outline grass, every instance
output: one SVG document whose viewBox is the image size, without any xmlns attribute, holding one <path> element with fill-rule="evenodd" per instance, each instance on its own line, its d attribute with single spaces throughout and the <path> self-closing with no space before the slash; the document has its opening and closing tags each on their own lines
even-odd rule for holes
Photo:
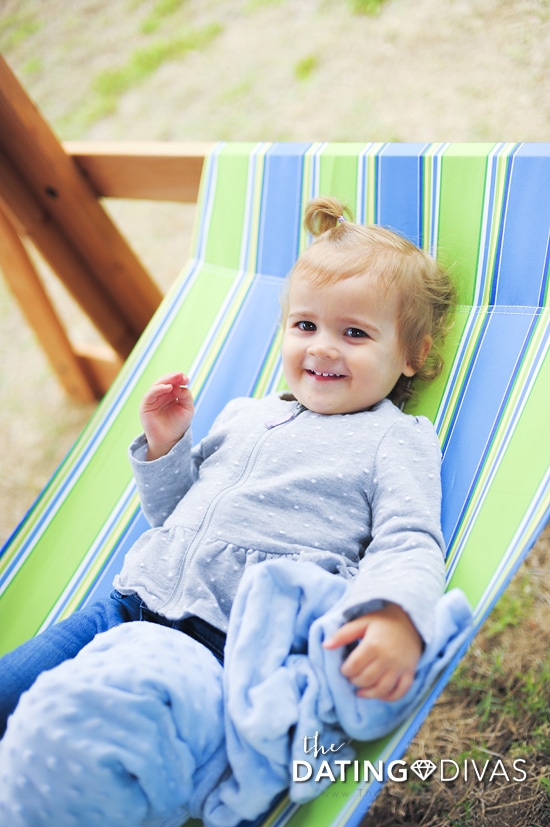
<svg viewBox="0 0 550 827">
<path fill-rule="evenodd" d="M 176 13 L 187 0 L 157 0 L 149 13 L 140 26 L 140 32 L 144 34 L 151 34 L 157 32 L 164 22 L 167 17 L 170 17 Z"/>
<path fill-rule="evenodd" d="M 294 73 L 297 80 L 302 81 L 307 80 L 317 68 L 319 64 L 319 61 L 317 57 L 313 55 L 308 55 L 297 62 L 294 68 Z"/>
<path fill-rule="evenodd" d="M 351 9 L 353 13 L 373 16 L 379 13 L 383 4 L 384 4 L 385 0 L 350 0 Z"/>
<path fill-rule="evenodd" d="M 192 31 L 185 35 L 167 39 L 160 39 L 152 43 L 139 48 L 133 52 L 126 64 L 118 68 L 105 70 L 97 76 L 93 85 L 94 91 L 105 101 L 110 103 L 113 98 L 117 98 L 145 80 L 150 75 L 156 71 L 164 62 L 181 58 L 191 51 L 203 49 L 221 32 L 221 26 L 217 24 L 211 24 L 203 28 Z"/>
<path fill-rule="evenodd" d="M 0 19 L 0 50 L 3 52 L 8 52 L 16 48 L 18 44 L 35 34 L 41 29 L 41 23 L 29 12 L 20 11 Z"/>
<path fill-rule="evenodd" d="M 64 135 L 82 131 L 116 111 L 121 97 L 128 92 L 142 83 L 166 62 L 184 58 L 188 53 L 206 48 L 222 31 L 221 25 L 213 23 L 203 27 L 190 30 L 185 34 L 168 38 L 164 37 L 156 39 L 134 50 L 122 65 L 102 71 L 95 78 L 92 83 L 91 95 L 75 110 L 57 124 L 58 131 Z M 167 7 L 169 3 L 165 0 L 162 5 Z"/>
</svg>

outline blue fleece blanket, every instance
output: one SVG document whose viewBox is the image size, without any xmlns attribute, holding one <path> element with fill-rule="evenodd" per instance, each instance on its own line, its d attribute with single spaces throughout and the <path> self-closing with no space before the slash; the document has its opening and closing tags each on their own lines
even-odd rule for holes
<svg viewBox="0 0 550 827">
<path fill-rule="evenodd" d="M 16 827 L 67 826 L 179 827 L 189 816 L 202 818 L 208 827 L 233 827 L 243 820 L 252 820 L 267 810 L 276 796 L 288 788 L 292 800 L 302 802 L 319 794 L 323 786 L 312 771 L 310 780 L 293 780 L 293 763 L 306 760 L 313 767 L 326 758 L 315 746 L 338 745 L 337 760 L 350 760 L 354 754 L 349 739 L 370 740 L 388 733 L 409 714 L 426 689 L 461 646 L 472 618 L 466 598 L 457 589 L 446 594 L 437 604 L 434 634 L 422 657 L 413 686 L 401 701 L 387 702 L 357 698 L 350 683 L 340 674 L 342 652 L 323 649 L 322 642 L 344 621 L 339 605 L 347 583 L 312 564 L 281 561 L 254 566 L 244 577 L 232 610 L 224 669 L 206 648 L 178 631 L 147 623 L 126 623 L 99 636 L 74 659 L 41 676 L 21 700 L 0 746 L 0 823 Z"/>
</svg>

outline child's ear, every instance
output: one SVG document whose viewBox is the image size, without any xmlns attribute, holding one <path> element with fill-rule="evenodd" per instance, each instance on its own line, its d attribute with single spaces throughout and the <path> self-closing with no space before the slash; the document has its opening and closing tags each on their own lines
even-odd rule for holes
<svg viewBox="0 0 550 827">
<path fill-rule="evenodd" d="M 422 367 L 431 349 L 433 342 L 432 337 L 428 334 L 426 334 L 422 342 L 417 358 L 414 359 L 415 365 L 410 361 L 406 362 L 403 374 L 408 377 L 414 376 Z"/>
</svg>

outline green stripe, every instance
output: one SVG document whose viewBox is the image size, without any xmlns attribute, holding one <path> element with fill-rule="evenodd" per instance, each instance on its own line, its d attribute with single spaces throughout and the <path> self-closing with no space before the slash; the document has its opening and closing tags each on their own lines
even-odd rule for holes
<svg viewBox="0 0 550 827">
<path fill-rule="evenodd" d="M 350 208 L 355 218 L 357 209 L 358 191 L 358 155 L 362 146 L 358 144 L 345 144 L 335 143 L 327 145 L 321 156 L 320 177 L 319 190 L 320 194 L 329 194 L 339 200 Z"/>
<path fill-rule="evenodd" d="M 69 616 L 78 609 L 101 574 L 105 566 L 109 561 L 112 551 L 117 545 L 132 519 L 139 504 L 139 499 L 136 493 L 121 513 L 109 532 L 105 537 L 101 547 L 95 554 L 78 580 L 78 582 L 71 591 L 70 597 L 63 610 L 59 615 L 59 619 L 63 619 Z"/>
<path fill-rule="evenodd" d="M 465 294 L 475 292 L 473 285 L 476 275 L 484 206 L 486 158 L 484 152 L 488 152 L 492 145 L 484 148 L 479 145 L 451 145 L 442 150 L 443 144 L 433 144 L 424 152 L 422 217 L 423 225 L 423 248 L 429 251 L 435 248 L 439 259 L 449 268 L 458 290 L 458 302 L 451 329 L 441 351 L 444 367 L 441 375 L 436 381 L 420 388 L 419 403 L 408 406 L 407 410 L 420 413 L 435 421 L 449 378 L 453 373 L 453 391 L 446 402 L 446 411 L 440 427 L 440 440 L 444 440 L 455 412 L 455 407 L 462 388 L 462 381 L 469 369 L 470 355 L 474 350 L 482 319 L 476 319 L 471 307 L 460 304 Z M 458 348 L 463 339 L 467 325 L 474 320 L 465 354 L 461 355 L 459 364 L 455 364 Z M 469 250 L 467 260 L 461 260 L 464 251 L 463 232 L 468 232 Z M 464 171 L 472 166 L 472 157 L 475 168 L 473 179 Z M 439 181 L 435 179 L 435 161 L 439 164 Z M 439 203 L 435 199 L 439 192 Z M 461 268 L 456 265 L 460 260 Z"/>
<path fill-rule="evenodd" d="M 547 390 L 550 385 L 550 355 L 547 354 L 531 393 L 480 510 L 473 525 L 467 526 L 470 530 L 465 545 L 450 582 L 450 587 L 456 586 L 463 589 L 473 605 L 477 605 L 500 563 L 504 550 L 508 548 L 520 523 L 528 512 L 536 492 L 548 469 L 549 448 L 547 414 Z"/>
<path fill-rule="evenodd" d="M 210 221 L 210 226 L 205 258 L 212 264 L 231 269 L 239 269 L 241 261 L 241 243 L 246 202 L 248 176 L 249 154 L 256 144 L 228 144 L 223 147 L 218 157 L 218 175 L 223 181 L 223 186 L 217 186 Z"/>
<path fill-rule="evenodd" d="M 362 148 L 362 144 L 329 143 L 324 145 L 316 142 L 304 153 L 300 213 L 303 217 L 307 204 L 312 196 L 330 196 L 336 198 L 350 208 L 355 217 L 357 201 L 357 183 L 358 155 Z M 300 231 L 299 249 L 302 253 L 311 240 L 301 224 Z M 317 181 L 313 180 L 317 169 Z"/>
<path fill-rule="evenodd" d="M 441 160 L 441 195 L 438 224 L 439 228 L 437 243 L 438 256 L 443 264 L 452 268 L 452 274 L 458 289 L 458 304 L 472 305 L 475 294 L 475 278 L 477 273 L 481 231 L 484 212 L 484 203 L 487 162 L 487 154 L 493 145 L 454 144 L 447 148 Z"/>
</svg>

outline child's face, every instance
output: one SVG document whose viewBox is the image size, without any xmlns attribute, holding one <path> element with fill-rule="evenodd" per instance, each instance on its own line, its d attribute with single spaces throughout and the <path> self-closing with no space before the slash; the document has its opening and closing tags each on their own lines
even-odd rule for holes
<svg viewBox="0 0 550 827">
<path fill-rule="evenodd" d="M 378 277 L 367 274 L 342 280 L 322 287 L 316 286 L 304 275 L 295 272 L 291 280 L 288 297 L 288 314 L 285 326 L 282 350 L 283 368 L 289 388 L 297 400 L 311 411 L 322 414 L 341 414 L 361 411 L 370 408 L 388 395 L 401 375 L 413 376 L 415 372 L 406 358 L 399 341 L 397 319 L 398 307 L 396 294 L 385 290 Z"/>
</svg>

